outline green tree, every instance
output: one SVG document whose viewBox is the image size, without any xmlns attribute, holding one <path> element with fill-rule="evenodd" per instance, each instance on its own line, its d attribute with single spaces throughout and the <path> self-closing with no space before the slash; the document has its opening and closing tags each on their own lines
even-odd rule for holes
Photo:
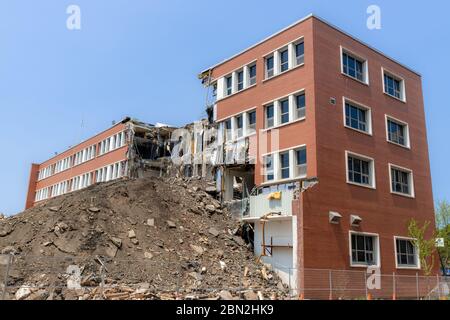
<svg viewBox="0 0 450 320">
<path fill-rule="evenodd" d="M 408 226 L 409 236 L 413 239 L 412 241 L 418 251 L 420 263 L 425 275 L 430 275 L 433 269 L 435 261 L 435 257 L 434 254 L 436 250 L 435 243 L 435 234 L 433 234 L 431 238 L 427 240 L 425 237 L 428 228 L 430 224 L 430 220 L 425 222 L 421 228 L 418 223 L 415 219 L 410 219 Z"/>
<path fill-rule="evenodd" d="M 436 212 L 436 216 L 437 238 L 444 238 L 444 247 L 438 248 L 439 253 L 442 265 L 442 267 L 450 267 L 450 203 L 445 200 L 437 202 Z"/>
</svg>

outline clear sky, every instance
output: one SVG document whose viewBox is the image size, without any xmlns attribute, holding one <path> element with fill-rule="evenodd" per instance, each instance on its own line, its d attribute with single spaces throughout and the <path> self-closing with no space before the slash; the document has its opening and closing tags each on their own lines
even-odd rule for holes
<svg viewBox="0 0 450 320">
<path fill-rule="evenodd" d="M 448 165 L 450 154 L 450 100 L 449 95 L 450 1 L 429 1 L 425 2 L 372 0 L 336 1 L 315 0 L 305 1 L 228 0 L 224 1 L 204 0 L 0 0 L 0 139 L 1 145 L 0 168 L 0 213 L 13 214 L 23 210 L 31 162 L 43 162 L 52 155 L 108 127 L 113 120 L 118 120 L 127 115 L 149 122 L 160 122 L 179 125 L 204 117 L 205 92 L 196 77 L 199 72 L 249 46 L 310 13 L 318 15 L 421 73 L 423 80 L 434 194 L 436 200 L 445 198 L 450 200 L 450 171 Z M 66 7 L 76 3 L 81 9 L 81 30 L 70 31 L 66 27 Z M 366 25 L 366 9 L 373 3 L 381 8 L 381 30 L 369 30 Z"/>
</svg>

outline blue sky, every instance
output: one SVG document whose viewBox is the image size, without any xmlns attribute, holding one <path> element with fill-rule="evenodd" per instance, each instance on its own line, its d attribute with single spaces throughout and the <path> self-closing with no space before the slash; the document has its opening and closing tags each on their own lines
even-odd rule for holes
<svg viewBox="0 0 450 320">
<path fill-rule="evenodd" d="M 0 162 L 0 212 L 11 214 L 21 211 L 24 205 L 31 162 L 40 162 L 87 137 L 108 127 L 112 122 L 128 115 L 150 122 L 164 122 L 179 126 L 204 116 L 204 91 L 196 77 L 200 71 L 228 57 L 310 13 L 316 14 L 418 71 L 422 74 L 423 80 L 434 194 L 435 199 L 450 199 L 450 173 L 447 162 L 450 157 L 449 128 L 450 111 L 448 93 L 450 66 L 448 59 L 450 48 L 450 3 L 446 1 L 430 1 L 418 6 L 409 1 L 360 0 L 350 1 L 329 1 L 321 0 L 301 1 L 229 0 L 225 1 L 203 0 L 182 1 L 178 0 L 0 0 L 0 139 L 2 147 Z M 369 30 L 366 26 L 366 9 L 371 3 L 381 7 L 382 30 Z M 66 27 L 66 9 L 71 3 L 81 7 L 81 30 L 69 31 Z"/>
</svg>

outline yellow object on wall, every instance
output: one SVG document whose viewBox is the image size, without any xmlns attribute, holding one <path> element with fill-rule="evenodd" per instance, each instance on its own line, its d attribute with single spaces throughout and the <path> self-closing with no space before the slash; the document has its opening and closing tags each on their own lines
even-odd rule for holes
<svg viewBox="0 0 450 320">
<path fill-rule="evenodd" d="M 281 200 L 281 191 L 277 191 L 279 192 L 273 192 L 268 195 L 268 199 L 271 200 Z"/>
</svg>

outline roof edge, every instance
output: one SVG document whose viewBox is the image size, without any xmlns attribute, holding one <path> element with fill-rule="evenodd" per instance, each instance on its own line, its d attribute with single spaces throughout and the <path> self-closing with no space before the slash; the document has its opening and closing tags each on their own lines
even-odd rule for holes
<svg viewBox="0 0 450 320">
<path fill-rule="evenodd" d="M 276 32 L 253 45 L 214 65 L 204 70 L 199 73 L 199 78 L 204 74 L 217 67 L 233 59 L 263 43 L 267 41 L 289 29 L 313 17 L 324 23 L 334 29 L 349 37 L 386 58 L 397 64 L 421 77 L 421 75 L 419 72 L 391 57 L 379 50 L 347 32 L 315 14 L 311 13 L 306 16 L 300 19 L 286 27 Z"/>
</svg>

